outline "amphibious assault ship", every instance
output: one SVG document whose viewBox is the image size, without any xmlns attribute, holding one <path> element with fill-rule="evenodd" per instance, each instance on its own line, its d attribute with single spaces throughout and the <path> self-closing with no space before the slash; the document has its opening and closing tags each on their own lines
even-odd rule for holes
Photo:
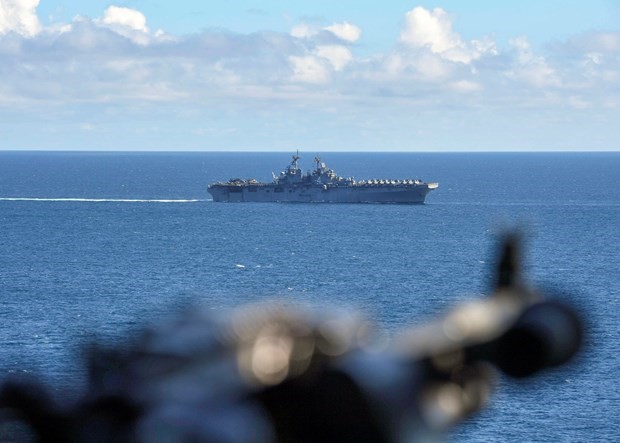
<svg viewBox="0 0 620 443">
<path fill-rule="evenodd" d="M 339 176 L 323 162 L 319 157 L 315 157 L 315 168 L 304 175 L 298 166 L 299 154 L 292 156 L 292 162 L 277 176 L 272 173 L 273 179 L 272 183 L 260 182 L 254 179 L 243 179 L 235 178 L 225 182 L 217 182 L 208 186 L 208 191 L 215 202 L 318 202 L 341 203 L 388 203 L 423 204 L 427 194 L 438 187 L 438 183 L 427 183 L 417 179 L 372 179 L 357 181 L 353 177 L 345 178 Z"/>
</svg>

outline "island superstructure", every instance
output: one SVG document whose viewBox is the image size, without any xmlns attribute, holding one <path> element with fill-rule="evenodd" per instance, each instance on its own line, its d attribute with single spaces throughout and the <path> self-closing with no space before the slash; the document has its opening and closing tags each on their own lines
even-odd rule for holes
<svg viewBox="0 0 620 443">
<path fill-rule="evenodd" d="M 356 181 L 353 177 L 346 178 L 338 176 L 333 169 L 329 169 L 319 156 L 315 157 L 315 168 L 304 174 L 298 165 L 300 158 L 299 154 L 293 155 L 291 163 L 278 175 L 273 174 L 273 182 L 260 182 L 254 179 L 243 179 L 235 178 L 228 181 L 210 184 L 207 189 L 215 202 L 318 202 L 341 203 L 388 203 L 423 204 L 427 194 L 438 187 L 438 183 L 427 183 L 417 179 L 371 179 Z"/>
</svg>

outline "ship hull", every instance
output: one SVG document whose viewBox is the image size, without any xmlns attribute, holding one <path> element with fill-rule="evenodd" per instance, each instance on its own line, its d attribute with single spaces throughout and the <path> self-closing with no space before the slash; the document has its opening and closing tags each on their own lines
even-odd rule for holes
<svg viewBox="0 0 620 443">
<path fill-rule="evenodd" d="M 321 186 L 307 186 L 285 187 L 274 185 L 237 186 L 222 184 L 211 185 L 208 190 L 215 202 L 292 202 L 335 203 L 384 203 L 407 204 L 423 204 L 428 193 L 437 187 L 435 183 L 404 185 L 365 185 L 325 187 Z"/>
</svg>

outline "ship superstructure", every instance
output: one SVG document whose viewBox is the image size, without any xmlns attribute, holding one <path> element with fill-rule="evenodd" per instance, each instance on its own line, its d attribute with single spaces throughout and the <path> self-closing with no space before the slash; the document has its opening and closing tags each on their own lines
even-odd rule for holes
<svg viewBox="0 0 620 443">
<path fill-rule="evenodd" d="M 438 183 L 427 183 L 417 179 L 373 179 L 357 181 L 352 177 L 345 178 L 337 175 L 334 170 L 327 167 L 318 156 L 314 158 L 315 168 L 304 175 L 298 164 L 301 157 L 297 154 L 292 157 L 291 163 L 278 175 L 273 174 L 273 181 L 269 183 L 250 179 L 245 180 L 237 178 L 224 182 L 214 183 L 208 186 L 208 191 L 216 202 L 319 202 L 342 203 L 400 203 L 419 204 L 424 203 L 427 194 L 438 187 Z"/>
</svg>

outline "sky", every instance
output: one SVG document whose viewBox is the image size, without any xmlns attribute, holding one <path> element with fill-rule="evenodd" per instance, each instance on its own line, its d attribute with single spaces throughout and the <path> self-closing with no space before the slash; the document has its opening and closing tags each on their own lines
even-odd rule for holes
<svg viewBox="0 0 620 443">
<path fill-rule="evenodd" d="M 616 151 L 620 149 L 620 0 L 560 1 L 507 0 L 375 1 L 324 0 L 203 2 L 194 0 L 154 1 L 0 0 L 0 150 L 292 151 L 297 149 L 312 151 Z"/>
</svg>

